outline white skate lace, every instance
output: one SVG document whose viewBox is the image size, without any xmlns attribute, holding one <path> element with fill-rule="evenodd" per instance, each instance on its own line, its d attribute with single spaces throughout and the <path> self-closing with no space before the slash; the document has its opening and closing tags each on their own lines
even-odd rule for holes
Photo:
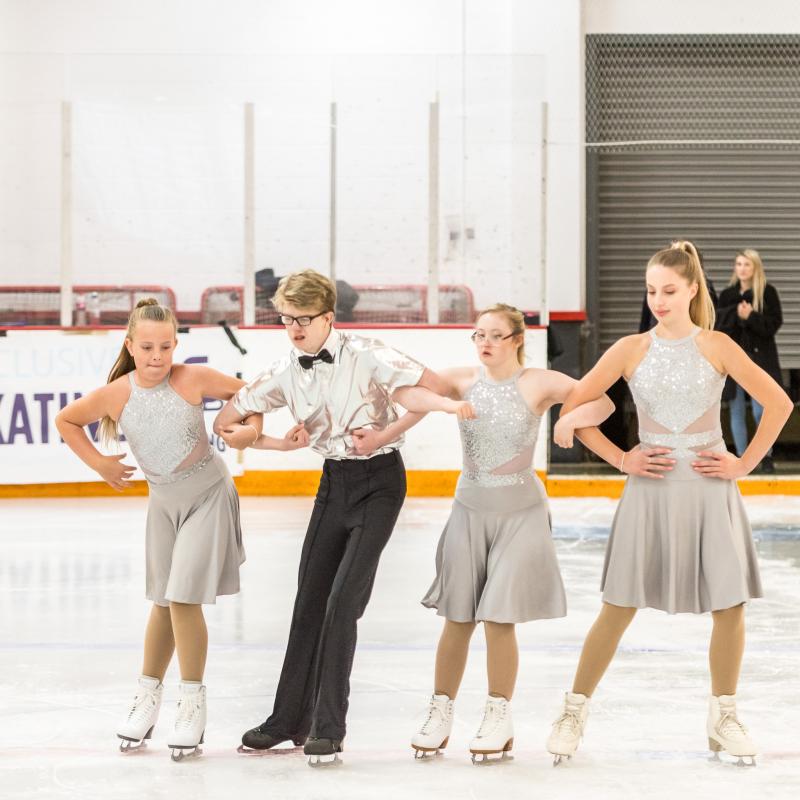
<svg viewBox="0 0 800 800">
<path fill-rule="evenodd" d="M 475 738 L 483 738 L 489 736 L 494 732 L 505 715 L 505 708 L 500 704 L 488 703 L 486 707 L 485 713 L 479 729 Z"/>
<path fill-rule="evenodd" d="M 431 703 L 428 708 L 428 715 L 420 730 L 420 734 L 427 735 L 430 733 L 432 728 L 434 729 L 445 721 L 445 714 L 438 704 Z"/>
<path fill-rule="evenodd" d="M 147 718 L 155 707 L 156 703 L 155 693 L 144 691 L 136 694 L 131 708 L 128 715 L 128 722 L 138 722 Z"/>
<path fill-rule="evenodd" d="M 717 725 L 717 730 L 722 737 L 729 738 L 742 738 L 747 736 L 747 730 L 743 724 L 738 720 L 735 710 L 729 710 L 727 711 L 722 711 L 720 719 Z"/>
<path fill-rule="evenodd" d="M 179 699 L 178 704 L 175 723 L 175 731 L 182 731 L 191 730 L 196 715 L 200 709 L 199 694 L 197 698 L 184 696 Z"/>
<path fill-rule="evenodd" d="M 554 723 L 554 728 L 557 733 L 562 734 L 568 734 L 571 736 L 576 736 L 580 735 L 581 728 L 580 715 L 580 708 L 567 706 L 562 714 Z"/>
</svg>

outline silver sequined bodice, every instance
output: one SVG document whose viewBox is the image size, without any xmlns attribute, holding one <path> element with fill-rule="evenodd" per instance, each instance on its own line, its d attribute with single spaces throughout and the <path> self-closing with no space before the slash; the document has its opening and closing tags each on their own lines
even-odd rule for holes
<svg viewBox="0 0 800 800">
<path fill-rule="evenodd" d="M 489 380 L 481 370 L 479 378 L 463 397 L 474 406 L 477 418 L 459 422 L 463 454 L 462 480 L 483 487 L 498 487 L 528 484 L 533 478 L 531 464 L 541 418 L 530 410 L 518 387 L 519 373 L 508 380 L 496 383 Z"/>
<path fill-rule="evenodd" d="M 129 376 L 132 391 L 119 419 L 120 426 L 140 467 L 149 481 L 153 483 L 166 483 L 185 478 L 204 466 L 213 456 L 213 450 L 208 442 L 203 413 L 203 404 L 191 405 L 170 386 L 169 375 L 159 384 L 150 388 L 139 387 L 132 371 Z M 186 459 L 196 450 L 198 459 Z"/>
<path fill-rule="evenodd" d="M 629 384 L 639 417 L 639 437 L 641 442 L 647 445 L 673 448 L 672 455 L 678 458 L 690 458 L 696 456 L 696 450 L 720 441 L 722 436 L 719 418 L 719 407 L 725 379 L 701 353 L 696 344 L 697 328 L 690 336 L 675 340 L 663 339 L 650 330 L 651 341 L 649 349 L 631 377 Z"/>
</svg>

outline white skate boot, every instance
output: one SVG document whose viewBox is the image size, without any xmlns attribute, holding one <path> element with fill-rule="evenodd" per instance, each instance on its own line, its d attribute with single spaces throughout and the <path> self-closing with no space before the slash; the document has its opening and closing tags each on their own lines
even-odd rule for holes
<svg viewBox="0 0 800 800">
<path fill-rule="evenodd" d="M 719 752 L 724 751 L 738 758 L 737 765 L 742 766 L 755 766 L 756 747 L 748 735 L 747 729 L 738 719 L 736 710 L 735 697 L 732 695 L 710 696 L 709 712 L 707 722 L 708 743 L 715 759 L 719 760 Z"/>
<path fill-rule="evenodd" d="M 174 727 L 168 742 L 168 746 L 172 751 L 171 757 L 175 761 L 180 761 L 187 756 L 198 755 L 202 752 L 199 746 L 203 743 L 206 724 L 206 687 L 198 683 L 181 682 L 179 686 L 180 693 Z"/>
<path fill-rule="evenodd" d="M 514 736 L 510 702 L 504 698 L 488 696 L 486 703 L 483 720 L 475 737 L 470 743 L 470 749 L 473 764 L 480 765 L 485 765 L 513 759 L 509 754 L 513 746 Z M 500 758 L 489 758 L 493 755 L 500 755 Z"/>
<path fill-rule="evenodd" d="M 446 694 L 434 694 L 431 698 L 426 718 L 420 729 L 412 738 L 411 745 L 415 752 L 415 758 L 424 758 L 439 755 L 443 749 L 447 746 L 452 727 L 454 703 Z"/>
<path fill-rule="evenodd" d="M 146 676 L 141 676 L 138 681 L 139 685 L 131 708 L 122 724 L 117 728 L 117 737 L 122 740 L 120 744 L 120 751 L 124 753 L 146 746 L 146 740 L 150 738 L 159 713 L 162 698 L 163 686 L 158 679 Z"/>
<path fill-rule="evenodd" d="M 589 698 L 582 694 L 566 692 L 563 711 L 553 724 L 551 733 L 547 741 L 547 749 L 554 757 L 553 765 L 557 766 L 564 759 L 569 760 L 574 754 L 583 735 L 587 721 L 589 708 Z"/>
</svg>

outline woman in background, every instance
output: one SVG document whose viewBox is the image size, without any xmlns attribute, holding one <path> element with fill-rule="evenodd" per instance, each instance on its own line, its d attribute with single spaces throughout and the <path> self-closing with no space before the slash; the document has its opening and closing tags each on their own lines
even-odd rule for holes
<svg viewBox="0 0 800 800">
<path fill-rule="evenodd" d="M 761 257 L 755 249 L 745 249 L 738 252 L 729 285 L 720 295 L 716 329 L 728 334 L 746 353 L 757 364 L 778 383 L 783 385 L 775 337 L 783 322 L 780 299 L 776 288 L 767 282 Z M 741 457 L 747 447 L 746 402 L 748 396 L 742 387 L 728 379 L 722 399 L 729 400 L 731 428 L 737 455 Z M 771 447 L 761 462 L 760 470 L 765 473 L 775 473 Z M 755 398 L 750 397 L 755 424 L 759 425 L 763 412 L 763 407 Z"/>
</svg>

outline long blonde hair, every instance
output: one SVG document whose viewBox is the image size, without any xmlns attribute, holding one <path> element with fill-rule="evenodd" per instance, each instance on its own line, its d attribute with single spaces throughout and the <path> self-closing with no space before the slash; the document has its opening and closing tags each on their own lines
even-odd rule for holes
<svg viewBox="0 0 800 800">
<path fill-rule="evenodd" d="M 652 256 L 648 263 L 647 268 L 658 265 L 673 269 L 691 285 L 697 283 L 698 291 L 691 301 L 689 311 L 692 322 L 696 325 L 706 330 L 712 330 L 714 326 L 715 310 L 708 289 L 705 277 L 696 248 L 690 241 L 680 240 L 672 242 L 670 247 L 661 250 Z"/>
<path fill-rule="evenodd" d="M 754 267 L 752 280 L 753 308 L 757 313 L 763 311 L 763 302 L 765 287 L 767 282 L 762 260 L 759 253 L 755 249 L 748 248 L 737 251 L 737 257 L 741 256 L 750 260 Z M 736 285 L 739 281 L 734 267 L 729 285 Z"/>
<path fill-rule="evenodd" d="M 476 317 L 476 322 L 483 316 L 490 313 L 502 314 L 508 322 L 512 330 L 513 335 L 523 335 L 522 341 L 517 348 L 517 358 L 520 365 L 524 367 L 525 359 L 524 351 L 525 345 L 524 341 L 525 327 L 524 316 L 522 312 L 513 306 L 501 303 L 497 303 L 480 311 Z"/>
<path fill-rule="evenodd" d="M 125 340 L 132 339 L 137 324 L 141 321 L 168 322 L 172 324 L 174 332 L 177 333 L 177 321 L 173 312 L 169 307 L 163 306 L 153 297 L 141 299 L 129 316 Z M 118 378 L 131 372 L 135 369 L 135 363 L 133 357 L 129 352 L 124 342 L 121 350 L 107 378 L 107 383 L 111 383 Z M 101 438 L 104 443 L 118 439 L 119 434 L 117 422 L 107 415 L 100 420 L 100 428 Z"/>
</svg>

